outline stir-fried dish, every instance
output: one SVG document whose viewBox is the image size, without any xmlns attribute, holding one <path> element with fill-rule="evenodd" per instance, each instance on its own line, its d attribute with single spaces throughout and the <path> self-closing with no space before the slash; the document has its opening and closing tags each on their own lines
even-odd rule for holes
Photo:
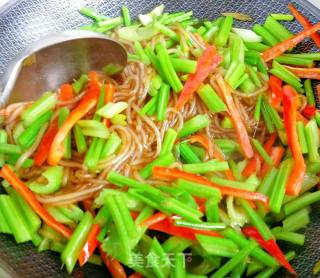
<svg viewBox="0 0 320 278">
<path fill-rule="evenodd" d="M 13 235 L 17 243 L 32 241 L 39 251 L 50 250 L 61 253 L 61 260 L 68 272 L 72 272 L 77 263 L 81 266 L 87 263 L 105 264 L 113 277 L 169 277 L 210 278 L 254 276 L 260 278 L 270 277 L 282 267 L 294 275 L 296 273 L 290 263 L 296 252 L 280 248 L 283 241 L 302 246 L 305 240 L 304 229 L 310 221 L 311 205 L 320 200 L 320 192 L 317 188 L 320 170 L 319 137 L 320 115 L 315 106 L 320 96 L 320 84 L 313 89 L 312 82 L 320 79 L 320 69 L 314 65 L 320 60 L 320 52 L 297 53 L 294 47 L 308 37 L 320 48 L 320 23 L 313 25 L 292 5 L 288 5 L 292 14 L 270 14 L 263 25 L 254 24 L 252 30 L 234 27 L 238 20 L 252 20 L 250 16 L 237 13 L 227 13 L 213 20 L 202 21 L 193 17 L 192 12 L 166 13 L 163 4 L 133 20 L 127 7 L 123 7 L 121 16 L 112 19 L 87 8 L 79 11 L 95 22 L 81 28 L 106 34 L 121 42 L 128 51 L 129 62 L 121 74 L 113 75 L 118 65 L 107 65 L 100 71 L 85 73 L 72 83 L 64 84 L 54 92 L 46 92 L 35 102 L 11 104 L 1 110 L 0 160 L 3 191 L 0 197 L 0 232 Z M 281 22 L 295 19 L 305 28 L 301 33 L 293 34 Z M 313 271 L 318 272 L 319 263 Z"/>
</svg>

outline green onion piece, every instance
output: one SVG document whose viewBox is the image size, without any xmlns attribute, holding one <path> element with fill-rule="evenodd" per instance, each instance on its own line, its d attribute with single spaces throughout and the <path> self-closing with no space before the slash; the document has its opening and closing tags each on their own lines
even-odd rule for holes
<svg viewBox="0 0 320 278">
<path fill-rule="evenodd" d="M 256 184 L 250 182 L 246 182 L 232 181 L 215 176 L 212 176 L 210 180 L 215 183 L 222 186 L 226 186 L 235 188 L 240 189 L 251 191 L 255 191 L 256 187 Z"/>
<path fill-rule="evenodd" d="M 210 123 L 210 121 L 207 115 L 201 114 L 198 115 L 192 118 L 185 122 L 182 128 L 178 134 L 178 138 L 185 137 L 202 129 L 203 128 L 207 127 Z"/>
<path fill-rule="evenodd" d="M 47 112 L 51 110 L 56 106 L 57 100 L 57 95 L 54 93 L 50 92 L 46 92 L 35 102 L 21 114 L 21 118 L 24 122 L 25 126 L 30 126 L 35 120 L 39 118 Z"/>
<path fill-rule="evenodd" d="M 153 96 L 157 94 L 162 84 L 162 78 L 157 74 L 154 76 L 153 77 L 151 81 L 150 88 L 148 94 L 149 92 L 149 95 Z M 150 90 L 151 88 L 151 92 Z"/>
<path fill-rule="evenodd" d="M 183 161 L 183 162 L 188 163 L 200 163 L 201 161 L 191 148 L 189 144 L 184 142 L 179 145 L 180 155 Z"/>
<path fill-rule="evenodd" d="M 284 67 L 274 60 L 273 63 L 273 67 L 270 71 L 270 73 L 271 73 L 279 78 L 285 82 L 291 85 L 300 93 L 304 92 L 303 91 L 302 85 L 299 78 L 298 78 L 292 73 Z"/>
<path fill-rule="evenodd" d="M 79 120 L 77 123 L 81 129 L 83 134 L 83 135 L 87 136 L 96 137 L 100 138 L 107 139 L 109 135 L 109 131 L 107 127 L 101 122 L 93 120 Z"/>
<path fill-rule="evenodd" d="M 245 271 L 247 267 L 247 263 L 246 259 L 244 260 L 237 265 L 232 271 L 230 275 L 230 278 L 241 278 Z"/>
<path fill-rule="evenodd" d="M 3 154 L 21 154 L 22 151 L 20 147 L 16 145 L 3 143 L 0 143 L 0 153 Z"/>
<path fill-rule="evenodd" d="M 150 26 L 130 25 L 132 26 L 123 27 L 118 29 L 118 34 L 120 39 L 134 42 L 135 41 L 140 41 L 149 40 L 151 39 L 159 33 L 158 29 L 151 25 Z M 139 60 L 139 55 L 131 56 L 134 54 L 128 53 L 128 57 L 131 59 L 135 60 Z"/>
<path fill-rule="evenodd" d="M 145 179 L 149 178 L 152 174 L 153 167 L 156 166 L 164 166 L 169 167 L 173 162 L 174 164 L 175 158 L 172 153 L 167 153 L 157 158 L 150 163 L 145 166 L 144 168 L 139 171 L 140 176 Z"/>
<path fill-rule="evenodd" d="M 90 24 L 83 25 L 78 29 L 83 30 L 92 31 L 96 31 L 97 27 L 97 24 L 96 23 L 92 23 Z"/>
<path fill-rule="evenodd" d="M 75 125 L 73 129 L 73 133 L 77 149 L 77 151 L 81 154 L 85 153 L 87 150 L 87 145 L 85 137 L 82 132 L 81 128 L 77 125 Z"/>
<path fill-rule="evenodd" d="M 224 238 L 221 238 L 208 236 L 197 234 L 196 237 L 199 242 L 201 246 L 209 255 L 213 255 L 225 257 L 232 257 L 236 255 L 239 251 L 237 244 L 235 244 L 232 240 Z"/>
<path fill-rule="evenodd" d="M 252 276 L 257 273 L 262 271 L 263 269 L 264 271 L 265 265 L 260 262 L 256 260 L 252 260 L 248 265 L 246 275 L 248 276 Z"/>
<path fill-rule="evenodd" d="M 240 251 L 235 255 L 226 263 L 215 272 L 214 273 L 211 277 L 212 278 L 222 278 L 226 276 L 229 273 L 240 263 L 246 259 L 257 246 L 257 243 L 252 241 L 251 240 L 247 246 L 246 246 Z"/>
<path fill-rule="evenodd" d="M 170 88 L 168 84 L 162 83 L 161 87 L 158 94 L 157 101 L 157 119 L 158 121 L 162 121 L 165 120 L 166 116 L 167 105 L 168 105 L 170 94 Z"/>
<path fill-rule="evenodd" d="M 193 60 L 176 58 L 170 58 L 172 64 L 176 72 L 187 73 L 195 73 L 196 71 L 197 65 L 197 61 Z"/>
<path fill-rule="evenodd" d="M 90 231 L 91 227 L 93 223 L 93 218 L 91 214 L 92 213 L 86 212 L 83 217 L 79 224 L 77 226 L 61 255 L 61 259 L 62 261 L 66 266 L 68 273 L 71 273 L 77 261 L 80 251 L 84 244 Z"/>
<path fill-rule="evenodd" d="M 296 124 L 296 128 L 298 136 L 300 147 L 303 154 L 307 154 L 308 152 L 308 147 L 305 134 L 305 127 L 303 122 L 302 121 L 298 121 Z"/>
<path fill-rule="evenodd" d="M 242 173 L 240 168 L 237 164 L 233 159 L 229 159 L 228 161 L 229 167 L 232 172 L 232 173 L 236 180 L 240 181 L 244 180 L 243 179 Z"/>
<path fill-rule="evenodd" d="M 165 210 L 182 217 L 189 221 L 196 223 L 201 223 L 201 221 L 202 220 L 198 219 L 204 215 L 197 209 L 191 207 L 185 204 L 184 203 L 173 198 L 163 198 L 162 202 L 161 200 L 159 205 L 163 208 L 162 211 Z"/>
<path fill-rule="evenodd" d="M 271 116 L 269 112 L 270 112 L 270 110 L 267 102 L 263 100 L 262 101 L 262 109 L 261 109 L 265 124 L 266 124 L 267 129 L 269 133 L 273 133 L 275 130 Z"/>
<path fill-rule="evenodd" d="M 309 193 L 305 194 L 290 202 L 284 205 L 284 209 L 285 215 L 289 215 L 297 211 L 314 203 L 320 200 L 320 191 L 315 191 L 317 192 Z"/>
<path fill-rule="evenodd" d="M 162 24 L 158 21 L 157 20 L 154 24 L 154 25 L 160 32 L 166 36 L 167 36 L 175 41 L 179 41 L 180 39 L 179 35 L 172 30 L 166 26 Z"/>
<path fill-rule="evenodd" d="M 177 137 L 177 133 L 174 129 L 170 128 L 169 127 L 164 137 L 161 150 L 159 156 L 161 156 L 167 153 L 172 152 L 173 148 L 174 145 Z"/>
<path fill-rule="evenodd" d="M 206 150 L 205 152 L 204 148 L 194 145 L 189 145 L 190 149 L 195 153 L 200 160 L 201 161 L 203 160 L 206 154 Z"/>
<path fill-rule="evenodd" d="M 286 53 L 281 55 L 281 56 L 286 57 L 292 57 L 296 58 L 309 59 L 317 61 L 320 61 L 320 53 L 318 52 L 314 52 L 316 53 Z"/>
<path fill-rule="evenodd" d="M 218 203 L 219 205 L 221 194 L 218 199 L 217 197 L 213 195 L 212 197 L 208 198 L 208 199 L 205 204 L 205 208 L 206 220 L 209 222 L 219 222 L 219 208 Z"/>
<path fill-rule="evenodd" d="M 240 203 L 242 207 L 246 213 L 249 217 L 252 223 L 259 231 L 265 240 L 270 240 L 268 239 L 272 238 L 272 234 L 268 226 L 267 225 L 260 216 L 254 209 L 252 209 L 248 202 L 245 200 L 240 200 Z"/>
<path fill-rule="evenodd" d="M 114 196 L 116 204 L 120 212 L 121 216 L 123 220 L 126 225 L 127 235 L 128 233 L 129 238 L 133 239 L 137 236 L 138 232 L 135 224 L 133 220 L 129 210 L 126 205 L 124 197 L 120 194 Z"/>
<path fill-rule="evenodd" d="M 101 109 L 104 105 L 105 101 L 105 97 L 106 87 L 104 83 L 101 87 L 98 100 L 96 107 L 96 111 L 97 110 Z M 96 113 L 93 117 L 92 119 L 98 121 L 102 120 L 101 119 L 100 115 Z"/>
<path fill-rule="evenodd" d="M 157 240 L 155 236 L 152 242 L 149 254 L 148 254 L 146 259 L 152 270 L 156 276 L 157 277 L 167 277 L 170 271 L 170 261 L 168 256 L 163 250 L 160 244 Z"/>
<path fill-rule="evenodd" d="M 175 253 L 174 256 L 174 266 L 172 266 L 172 270 L 171 275 L 172 278 L 179 278 L 184 277 L 186 276 L 186 272 L 185 255 L 182 253 Z"/>
<path fill-rule="evenodd" d="M 123 21 L 125 26 L 130 26 L 131 24 L 131 19 L 128 7 L 126 6 L 122 6 L 122 11 Z"/>
<path fill-rule="evenodd" d="M 276 168 L 272 167 L 269 171 L 265 176 L 259 186 L 257 190 L 259 192 L 268 196 L 271 196 L 273 184 L 274 184 L 278 171 Z"/>
<path fill-rule="evenodd" d="M 314 106 L 316 105 L 315 101 L 314 92 L 313 94 L 312 84 L 310 79 L 306 79 L 304 82 L 304 88 L 307 98 L 308 104 Z"/>
<path fill-rule="evenodd" d="M 43 125 L 49 121 L 53 114 L 53 112 L 52 111 L 48 111 L 35 120 L 32 124 L 25 129 L 19 137 L 18 140 L 19 145 L 25 149 L 26 149 L 32 146 L 40 130 L 43 126 Z"/>
<path fill-rule="evenodd" d="M 197 174 L 202 174 L 210 172 L 220 171 L 224 171 L 229 169 L 229 166 L 227 162 L 226 161 L 210 160 L 211 161 L 197 163 L 187 164 L 183 164 L 183 170 L 190 173 Z"/>
<path fill-rule="evenodd" d="M 224 154 L 230 154 L 239 151 L 240 148 L 238 143 L 230 139 L 215 139 L 215 142 L 217 146 L 221 149 Z"/>
<path fill-rule="evenodd" d="M 183 86 L 173 66 L 168 53 L 167 50 L 164 45 L 160 44 L 159 43 L 156 47 L 158 55 L 159 62 L 163 72 L 170 85 L 176 93 L 180 92 L 183 88 Z"/>
<path fill-rule="evenodd" d="M 264 251 L 259 247 L 257 247 L 252 251 L 251 256 L 256 259 L 260 262 L 269 267 L 274 267 L 278 265 L 278 262 L 271 256 Z M 243 248 L 249 244 L 249 242 L 245 237 L 245 236 L 236 231 L 232 228 L 227 228 L 227 229 L 222 232 L 221 232 L 223 236 L 231 240 L 236 243 L 239 247 Z"/>
<path fill-rule="evenodd" d="M 90 172 L 94 172 L 97 171 L 97 165 L 99 161 L 101 154 L 103 148 L 105 143 L 105 139 L 101 138 L 93 138 L 93 139 L 87 152 L 84 159 L 84 165 L 88 168 Z"/>
<path fill-rule="evenodd" d="M 79 94 L 81 91 L 85 86 L 88 81 L 89 80 L 88 75 L 84 74 L 82 74 L 79 79 L 74 81 L 72 84 L 73 89 L 76 94 Z"/>
<path fill-rule="evenodd" d="M 161 77 L 163 81 L 168 83 L 167 79 L 161 65 L 159 60 L 157 56 L 156 56 L 154 52 L 149 45 L 145 48 L 145 52 L 148 57 L 150 60 L 152 64 Z"/>
<path fill-rule="evenodd" d="M 45 208 L 50 215 L 57 221 L 64 224 L 68 225 L 72 225 L 73 224 L 73 220 L 70 219 L 60 211 L 58 207 L 52 206 L 45 206 Z"/>
<path fill-rule="evenodd" d="M 262 95 L 261 93 L 258 97 L 255 108 L 254 114 L 254 118 L 256 122 L 259 122 L 260 121 L 261 109 Z"/>
<path fill-rule="evenodd" d="M 268 69 L 268 68 L 267 64 L 263 61 L 261 57 L 260 56 L 260 61 L 258 62 L 257 67 L 260 72 L 264 74 L 264 78 L 265 80 L 269 80 Z"/>
<path fill-rule="evenodd" d="M 86 7 L 82 7 L 79 11 L 82 15 L 86 16 L 95 20 L 96 21 L 100 21 L 109 19 L 107 18 L 109 17 L 100 14 L 93 10 L 93 9 Z"/>
<path fill-rule="evenodd" d="M 17 243 L 25 242 L 31 240 L 32 236 L 32 235 L 24 221 L 24 219 L 20 212 L 18 207 L 17 205 L 11 197 L 7 195 L 0 195 L 0 207 L 3 217 L 4 215 L 5 220 L 9 227 Z"/>
<path fill-rule="evenodd" d="M 108 19 L 97 22 L 97 24 L 98 28 L 96 30 L 97 32 L 104 33 L 117 27 L 123 23 L 123 21 L 122 17 L 117 17 L 115 18 L 108 18 Z"/>
<path fill-rule="evenodd" d="M 18 208 L 23 219 L 32 235 L 38 231 L 41 226 L 41 220 L 39 217 L 33 210 L 25 200 L 21 197 L 17 191 L 10 187 L 6 189 L 6 190 L 15 204 Z"/>
<path fill-rule="evenodd" d="M 34 192 L 38 194 L 50 194 L 60 189 L 62 183 L 63 175 L 64 171 L 62 166 L 52 166 L 54 167 L 50 167 L 44 171 L 44 172 L 40 175 L 46 179 L 46 183 L 45 184 L 39 183 L 36 181 L 34 181 L 28 184 L 29 188 Z"/>
<path fill-rule="evenodd" d="M 116 132 L 112 132 L 106 142 L 101 152 L 100 156 L 100 160 L 104 160 L 105 159 L 116 152 L 120 146 L 122 142 L 121 138 L 119 136 Z"/>
<path fill-rule="evenodd" d="M 148 114 L 148 112 L 152 111 L 153 113 L 152 112 L 151 116 L 155 113 L 157 106 L 157 95 L 156 95 L 152 97 L 144 106 L 140 111 L 139 114 L 143 116 L 143 115 Z"/>
<path fill-rule="evenodd" d="M 146 54 L 140 42 L 139 41 L 135 41 L 134 44 L 135 50 L 137 54 L 140 58 L 140 59 L 144 64 L 148 65 L 150 64 L 150 60 L 148 56 Z"/>
<path fill-rule="evenodd" d="M 309 163 L 310 162 L 320 162 L 320 157 L 319 150 L 320 142 L 318 130 L 318 127 L 315 119 L 312 119 L 306 124 L 305 129 L 305 136 L 307 144 L 308 150 Z"/>
<path fill-rule="evenodd" d="M 122 255 L 126 263 L 129 259 L 130 253 L 130 248 L 129 237 L 126 224 L 124 220 L 120 211 L 119 207 L 116 202 L 115 197 L 115 196 L 110 195 L 112 196 L 106 196 L 105 201 L 115 225 L 118 235 L 121 246 L 119 246 L 121 249 Z"/>
<path fill-rule="evenodd" d="M 248 93 L 248 94 L 253 92 L 256 88 L 254 83 L 252 82 L 250 78 L 247 78 L 247 79 L 243 81 L 240 85 L 241 92 L 242 90 L 244 93 Z"/>
<path fill-rule="evenodd" d="M 0 144 L 6 144 L 8 139 L 8 135 L 6 131 L 3 129 L 1 129 L 0 132 Z M 0 154 L 0 167 L 2 167 L 5 163 L 5 156 L 2 154 Z"/>
<path fill-rule="evenodd" d="M 182 220 L 176 220 L 175 223 L 176 226 L 185 227 L 202 230 L 221 230 L 226 228 L 226 224 L 222 223 L 205 222 L 199 223 L 195 223 Z"/>
<path fill-rule="evenodd" d="M 280 213 L 281 208 L 285 193 L 285 192 L 287 181 L 291 172 L 292 168 L 292 160 L 288 159 L 281 163 L 278 174 L 277 175 L 274 183 L 272 192 L 270 197 L 270 201 L 269 205 L 271 210 L 272 211 L 276 213 Z"/>
<path fill-rule="evenodd" d="M 77 222 L 81 220 L 84 214 L 84 212 L 76 205 L 70 204 L 72 205 L 60 206 L 59 209 L 60 211 L 69 218 Z"/>
<path fill-rule="evenodd" d="M 264 43 L 269 46 L 273 46 L 279 43 L 279 40 L 271 33 L 264 27 L 258 24 L 255 24 L 252 29 L 258 35 L 262 37 Z"/>
<path fill-rule="evenodd" d="M 203 198 L 214 198 L 219 202 L 221 198 L 221 193 L 218 189 L 193 182 L 181 179 L 177 179 L 173 185 L 178 187 L 179 188 L 184 190 L 191 194 L 191 195 Z"/>
<path fill-rule="evenodd" d="M 268 49 L 269 47 L 269 46 L 262 43 L 256 42 L 244 42 L 244 45 L 250 50 L 259 51 L 257 52 L 262 52 Z"/>
<path fill-rule="evenodd" d="M 69 132 L 65 140 L 64 141 L 64 158 L 66 158 L 70 159 L 72 155 L 71 144 L 71 132 Z M 69 109 L 65 107 L 61 108 L 60 108 L 58 116 L 58 126 L 61 127 L 68 117 L 70 113 Z"/>
<path fill-rule="evenodd" d="M 226 111 L 226 105 L 209 84 L 204 84 L 206 85 L 202 85 L 198 88 L 197 92 L 202 100 L 209 109 L 213 112 L 219 112 Z"/>
<path fill-rule="evenodd" d="M 213 41 L 215 36 L 218 32 L 219 28 L 218 26 L 211 26 L 202 36 L 205 41 L 207 42 L 211 42 Z"/>
<path fill-rule="evenodd" d="M 118 102 L 114 103 L 110 102 L 111 103 L 108 103 L 99 109 L 96 113 L 97 114 L 105 118 L 110 119 L 114 117 L 115 115 L 119 114 L 125 110 L 126 110 L 128 106 L 127 102 Z"/>
<path fill-rule="evenodd" d="M 237 86 L 238 82 L 244 73 L 245 71 L 245 67 L 244 63 L 238 62 L 232 62 L 229 68 L 226 73 L 225 78 L 225 79 L 228 83 L 233 89 L 236 89 L 236 84 Z"/>
<path fill-rule="evenodd" d="M 230 34 L 231 48 L 231 60 L 232 62 L 236 62 L 243 63 L 244 61 L 244 44 L 241 38 L 237 35 L 232 34 L 232 37 Z"/>
<path fill-rule="evenodd" d="M 273 162 L 271 158 L 265 150 L 261 143 L 257 140 L 253 138 L 252 141 L 253 144 L 258 152 L 268 165 L 272 166 L 273 164 Z"/>
<path fill-rule="evenodd" d="M 109 182 L 113 184 L 121 187 L 126 186 L 131 187 L 137 189 L 141 191 L 144 191 L 156 194 L 159 194 L 160 192 L 159 190 L 147 184 L 142 183 L 135 180 L 119 174 L 113 171 L 110 171 L 108 174 L 107 179 Z"/>
<path fill-rule="evenodd" d="M 231 29 L 232 29 L 233 19 L 231 16 L 226 16 L 220 26 L 218 34 L 215 39 L 215 44 L 219 47 L 223 47 L 227 43 Z"/>
<path fill-rule="evenodd" d="M 285 218 L 282 222 L 283 223 L 283 227 L 282 230 L 288 232 L 294 232 L 301 229 L 306 227 L 310 222 L 310 216 L 309 218 L 310 208 L 308 207 L 302 208 L 304 209 L 299 210 Z"/>
<path fill-rule="evenodd" d="M 306 59 L 302 58 L 289 57 L 285 56 L 280 56 L 276 58 L 275 59 L 278 63 L 290 65 L 295 65 L 305 67 L 312 67 L 313 65 L 313 60 Z"/>
<path fill-rule="evenodd" d="M 270 14 L 270 16 L 276 20 L 283 21 L 292 21 L 294 18 L 294 16 L 290 14 L 282 14 L 277 13 L 273 14 Z"/>
<path fill-rule="evenodd" d="M 196 31 L 199 35 L 203 36 L 207 31 L 207 28 L 204 26 L 200 26 Z"/>
<path fill-rule="evenodd" d="M 141 223 L 148 218 L 154 214 L 154 209 L 152 207 L 146 206 L 141 210 L 141 211 L 135 221 L 136 224 L 140 224 Z"/>
<path fill-rule="evenodd" d="M 223 128 L 227 129 L 231 129 L 233 128 L 233 124 L 231 118 L 229 116 L 225 116 L 222 121 L 221 126 Z"/>
<path fill-rule="evenodd" d="M 291 38 L 292 36 L 293 38 L 293 34 L 288 30 L 280 23 L 271 16 L 268 16 L 265 22 L 264 27 L 271 33 L 280 41 L 283 41 Z"/>
<path fill-rule="evenodd" d="M 279 231 L 281 232 L 273 232 L 274 235 L 277 240 L 280 240 L 292 243 L 294 244 L 303 246 L 304 244 L 305 239 L 305 235 L 297 233 L 291 232 Z"/>
<path fill-rule="evenodd" d="M 172 236 L 168 238 L 162 245 L 163 250 L 167 253 L 176 252 L 182 252 L 186 249 L 192 245 L 192 241 L 187 239 L 176 236 Z"/>
<path fill-rule="evenodd" d="M 262 84 L 260 80 L 260 77 L 258 76 L 257 69 L 252 67 L 252 66 L 247 65 L 246 67 L 249 73 L 249 75 L 251 79 L 256 86 L 257 88 L 258 86 L 258 88 L 262 86 Z"/>
</svg>

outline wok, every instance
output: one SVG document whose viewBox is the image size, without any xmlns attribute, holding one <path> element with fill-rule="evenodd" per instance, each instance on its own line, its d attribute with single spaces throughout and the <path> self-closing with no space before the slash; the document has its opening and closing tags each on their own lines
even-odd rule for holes
<svg viewBox="0 0 320 278">
<path fill-rule="evenodd" d="M 288 0 L 185 0 L 127 0 L 123 1 L 115 0 L 27 0 L 19 1 L 11 0 L 0 11 L 0 78 L 11 59 L 15 57 L 17 53 L 29 44 L 42 36 L 53 32 L 77 28 L 81 25 L 90 22 L 76 11 L 83 6 L 89 6 L 105 14 L 113 17 L 119 15 L 121 6 L 125 3 L 129 8 L 132 15 L 147 12 L 160 3 L 165 3 L 167 12 L 192 10 L 197 18 L 214 18 L 222 12 L 239 12 L 250 14 L 256 22 L 262 23 L 268 13 L 288 13 L 287 6 Z M 30 277 L 34 278 L 41 277 L 69 277 L 66 271 L 61 268 L 61 262 L 58 255 L 48 251 L 39 254 L 31 243 L 15 244 L 13 237 L 0 234 L 0 267 L 6 271 L 0 273 L 0 277 Z M 319 213 L 320 205 L 314 207 L 311 217 L 311 223 L 308 227 L 306 241 L 304 247 L 296 248 L 297 256 L 293 263 L 300 277 L 311 277 L 311 271 L 315 262 L 320 259 L 320 220 Z M 103 267 L 87 265 L 83 268 L 76 268 L 71 277 L 108 277 L 107 270 Z M 308 18 L 315 22 L 320 20 L 320 11 L 311 4 L 305 0 L 297 0 L 293 2 Z M 297 32 L 302 30 L 301 26 L 296 22 L 283 23 L 292 31 Z M 312 41 L 305 41 L 302 51 L 315 51 Z M 239 26 L 252 26 L 252 22 L 235 22 Z M 287 277 L 285 272 L 278 272 L 274 277 Z"/>
</svg>

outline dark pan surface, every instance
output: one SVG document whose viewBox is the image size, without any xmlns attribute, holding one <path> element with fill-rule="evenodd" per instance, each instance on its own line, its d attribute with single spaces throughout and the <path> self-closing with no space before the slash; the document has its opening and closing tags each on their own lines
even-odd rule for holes
<svg viewBox="0 0 320 278">
<path fill-rule="evenodd" d="M 118 16 L 122 4 L 126 4 L 133 15 L 146 12 L 161 3 L 165 3 L 167 11 L 181 11 L 193 10 L 196 17 L 203 18 L 214 18 L 222 12 L 241 12 L 250 14 L 256 22 L 263 22 L 268 13 L 288 13 L 287 6 L 288 0 L 185 0 L 157 0 L 153 1 L 147 0 L 133 0 L 129 1 L 109 0 L 31 0 L 17 1 L 11 0 L 12 5 L 0 12 L 0 78 L 11 59 L 22 49 L 30 43 L 48 33 L 63 30 L 76 28 L 89 21 L 76 12 L 81 6 L 89 6 L 109 16 Z M 58 255 L 50 252 L 37 253 L 34 247 L 29 243 L 17 245 L 11 236 L 0 235 L 0 265 L 7 269 L 12 276 L 27 278 L 58 277 L 69 277 L 65 270 L 61 270 L 61 263 Z M 301 278 L 311 277 L 311 270 L 314 263 L 320 259 L 320 227 L 319 206 L 316 206 L 312 218 L 312 222 L 307 231 L 306 246 L 296 249 L 298 256 L 293 263 Z M 72 277 L 108 277 L 105 268 L 89 265 L 82 269 L 77 268 L 73 273 Z M 298 0 L 293 2 L 298 5 L 303 13 L 315 22 L 320 20 L 320 11 L 304 0 Z M 303 30 L 297 22 L 285 23 L 292 31 L 297 32 Z M 315 50 L 311 41 L 306 41 L 303 45 L 303 50 L 308 51 Z M 236 22 L 237 26 L 250 26 L 253 24 Z M 286 273 L 279 273 L 274 277 L 286 277 Z"/>
</svg>

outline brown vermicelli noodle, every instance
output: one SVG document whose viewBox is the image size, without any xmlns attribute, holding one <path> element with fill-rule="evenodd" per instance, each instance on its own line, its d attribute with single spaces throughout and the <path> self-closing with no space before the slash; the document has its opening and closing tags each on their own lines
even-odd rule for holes
<svg viewBox="0 0 320 278">
<path fill-rule="evenodd" d="M 148 91 L 152 78 L 155 72 L 152 66 L 146 66 L 141 62 L 135 61 L 129 63 L 119 77 L 115 80 L 109 78 L 102 74 L 98 76 L 101 82 L 112 82 L 115 86 L 114 102 L 122 101 L 128 104 L 126 111 L 127 126 L 114 125 L 110 126 L 110 132 L 114 131 L 118 134 L 122 142 L 120 149 L 116 153 L 98 163 L 99 173 L 92 173 L 87 170 L 83 163 L 84 156 L 78 153 L 73 146 L 72 160 L 63 160 L 58 164 L 64 167 L 64 176 L 61 189 L 53 195 L 37 196 L 38 200 L 44 204 L 59 205 L 73 203 L 95 196 L 104 188 L 111 185 L 106 180 L 107 172 L 114 170 L 142 181 L 138 171 L 159 155 L 164 136 L 169 127 L 174 128 L 177 132 L 181 129 L 185 121 L 198 114 L 207 114 L 211 120 L 211 125 L 204 130 L 210 139 L 221 138 L 235 138 L 234 129 L 222 128 L 221 123 L 224 113 L 211 113 L 197 95 L 179 111 L 175 109 L 177 94 L 171 94 L 166 114 L 166 118 L 163 122 L 156 121 L 154 116 L 142 116 L 138 113 L 147 101 Z M 266 91 L 268 87 L 267 83 L 253 93 L 247 95 L 237 91 L 233 91 L 235 103 L 250 135 L 263 136 L 265 129 L 254 121 L 253 116 L 255 104 L 258 95 Z M 9 136 L 9 143 L 16 143 L 12 133 L 18 122 L 21 113 L 30 103 L 10 104 L 2 113 L 5 117 L 4 125 Z M 32 156 L 42 136 L 39 137 L 30 149 L 22 155 L 16 166 L 22 180 L 35 180 L 45 168 L 32 167 L 26 170 L 20 167 L 24 160 Z M 195 36 L 177 25 L 174 29 L 181 37 L 182 45 L 187 36 L 199 47 L 203 48 L 204 44 Z M 65 106 L 71 109 L 83 98 L 86 92 L 83 91 L 71 100 L 59 102 L 59 106 Z M 158 41 L 165 43 L 163 34 L 153 38 L 150 43 L 152 48 Z M 208 78 L 206 82 L 216 88 L 215 71 Z M 126 43 L 127 51 L 133 51 L 133 45 Z M 168 49 L 169 53 L 177 53 L 177 49 Z M 175 163 L 175 168 L 181 168 L 181 163 Z M 148 183 L 153 184 L 152 178 Z M 53 118 L 57 117 L 56 112 Z"/>
</svg>

